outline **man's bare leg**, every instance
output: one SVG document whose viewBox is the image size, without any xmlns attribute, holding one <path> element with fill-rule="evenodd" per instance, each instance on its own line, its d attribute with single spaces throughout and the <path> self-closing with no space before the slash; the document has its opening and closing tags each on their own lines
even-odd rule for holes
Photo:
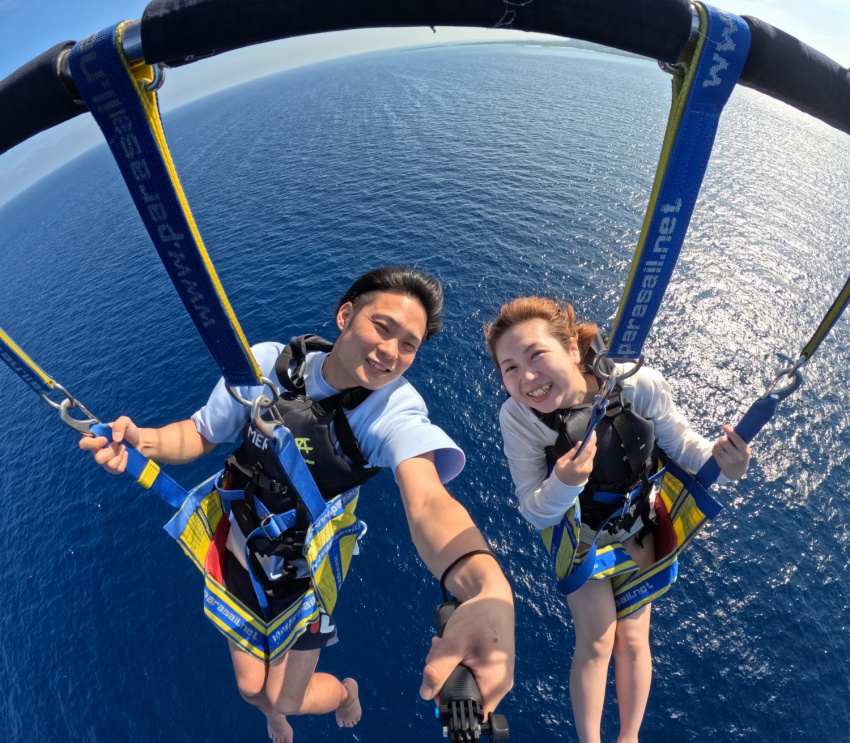
<svg viewBox="0 0 850 743">
<path fill-rule="evenodd" d="M 276 710 L 288 715 L 336 713 L 337 721 L 341 727 L 351 727 L 359 721 L 361 714 L 357 683 L 351 678 L 340 681 L 332 675 L 315 671 L 321 650 L 302 651 L 293 649 L 281 659 L 269 665 L 266 690 L 269 699 Z"/>
<path fill-rule="evenodd" d="M 230 641 L 229 644 L 238 688 L 245 701 L 263 711 L 269 722 L 269 735 L 275 743 L 292 743 L 292 731 L 284 717 L 288 715 L 336 713 L 337 722 L 340 727 L 352 727 L 359 721 L 361 714 L 357 683 L 350 677 L 341 681 L 329 674 L 315 672 L 321 650 L 298 651 L 293 650 L 285 654 L 283 658 L 267 665 L 247 654 Z"/>
<path fill-rule="evenodd" d="M 293 729 L 287 721 L 285 715 L 275 710 L 268 698 L 265 688 L 268 666 L 249 655 L 232 642 L 228 641 L 230 651 L 238 688 L 240 694 L 247 703 L 259 709 L 267 718 L 269 738 L 275 743 L 293 743 L 294 737 Z"/>
</svg>

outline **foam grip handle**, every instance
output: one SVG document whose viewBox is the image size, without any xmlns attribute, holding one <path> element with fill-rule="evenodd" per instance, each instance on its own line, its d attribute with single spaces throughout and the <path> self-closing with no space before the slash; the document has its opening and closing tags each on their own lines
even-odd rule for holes
<svg viewBox="0 0 850 743">
<path fill-rule="evenodd" d="M 748 445 L 760 430 L 764 427 L 774 414 L 780 401 L 776 396 L 770 395 L 766 398 L 760 398 L 753 403 L 734 429 Z M 717 480 L 721 471 L 717 461 L 712 455 L 698 472 L 696 478 L 703 487 L 708 488 Z"/>
</svg>

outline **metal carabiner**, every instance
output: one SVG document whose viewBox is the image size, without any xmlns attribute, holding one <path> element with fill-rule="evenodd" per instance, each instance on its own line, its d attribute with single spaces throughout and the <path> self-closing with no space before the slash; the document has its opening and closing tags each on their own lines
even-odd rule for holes
<svg viewBox="0 0 850 743">
<path fill-rule="evenodd" d="M 602 379 L 609 380 L 613 378 L 602 370 L 600 364 L 607 356 L 608 350 L 604 349 L 595 356 L 592 366 L 592 371 L 594 375 Z M 633 367 L 623 374 L 613 377 L 614 382 L 622 381 L 632 376 L 640 369 L 644 362 L 644 356 L 641 354 L 635 362 Z"/>
<path fill-rule="evenodd" d="M 604 386 L 596 396 L 592 406 L 589 420 L 581 444 L 572 460 L 575 461 L 587 445 L 591 435 L 600 421 L 606 414 L 610 395 L 616 384 L 616 379 L 612 377 L 606 377 Z"/>
<path fill-rule="evenodd" d="M 80 403 L 69 395 L 59 406 L 61 419 L 69 426 L 76 431 L 83 434 L 90 434 L 92 425 L 102 423 L 98 418 L 91 413 Z M 89 418 L 81 419 L 73 418 L 70 414 L 70 410 L 74 408 L 78 408 Z"/>
<path fill-rule="evenodd" d="M 79 433 L 85 434 L 89 434 L 92 425 L 101 423 L 101 421 L 89 411 L 78 401 L 60 383 L 54 383 L 54 389 L 64 395 L 64 399 L 60 402 L 53 401 L 44 393 L 39 394 L 43 401 L 53 408 L 59 411 L 61 419 L 68 425 Z M 89 418 L 83 419 L 73 418 L 70 414 L 70 410 L 76 408 L 80 410 Z"/>
<path fill-rule="evenodd" d="M 262 411 L 272 407 L 280 398 L 280 394 L 275 384 L 268 377 L 260 377 L 261 382 L 270 389 L 272 397 L 270 398 L 261 392 L 255 399 L 249 400 L 243 397 L 232 387 L 225 382 L 225 388 L 234 400 L 251 409 L 251 417 L 260 432 L 269 438 L 274 438 L 274 427 L 268 421 L 264 421 L 261 416 Z"/>
<path fill-rule="evenodd" d="M 265 395 L 259 395 L 253 402 L 251 406 L 251 416 L 255 426 L 265 436 L 270 439 L 274 439 L 277 425 L 264 420 L 261 415 L 263 410 L 271 407 L 274 403 L 278 396 L 274 400 Z"/>
<path fill-rule="evenodd" d="M 605 415 L 607 411 L 609 398 L 617 383 L 634 375 L 643 364 L 644 356 L 639 357 L 632 368 L 622 375 L 609 375 L 601 369 L 601 362 L 607 355 L 607 350 L 601 350 L 595 357 L 592 366 L 592 373 L 598 378 L 604 380 L 604 385 L 596 396 L 591 412 L 590 418 L 581 445 L 574 456 L 572 462 L 579 456 L 586 446 L 591 434 L 595 429 L 599 422 Z"/>
<path fill-rule="evenodd" d="M 783 400 L 798 389 L 804 380 L 802 374 L 799 370 L 799 366 L 807 360 L 802 356 L 793 366 L 779 372 L 774 379 L 768 389 L 760 399 L 766 400 L 768 397 L 772 396 L 779 400 Z M 784 378 L 790 378 L 791 381 L 784 386 L 777 389 L 777 384 Z"/>
</svg>

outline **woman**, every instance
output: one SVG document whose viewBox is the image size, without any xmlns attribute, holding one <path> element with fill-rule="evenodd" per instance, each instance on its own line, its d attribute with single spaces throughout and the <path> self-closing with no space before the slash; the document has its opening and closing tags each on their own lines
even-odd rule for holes
<svg viewBox="0 0 850 743">
<path fill-rule="evenodd" d="M 540 531 L 561 524 L 566 512 L 578 502 L 581 519 L 579 557 L 590 548 L 598 532 L 597 547 L 619 543 L 641 572 L 655 563 L 655 485 L 649 480 L 655 469 L 657 447 L 693 473 L 713 454 L 728 481 L 743 477 L 750 460 L 750 447 L 728 426 L 723 426 L 724 434 L 713 445 L 695 432 L 674 405 L 669 387 L 659 372 L 643 368 L 617 384 L 609 399 L 609 412 L 581 449 L 591 407 L 602 383 L 589 366 L 602 344 L 594 323 L 577 323 L 572 305 L 538 297 L 523 297 L 504 305 L 496 319 L 484 329 L 488 348 L 510 396 L 501 409 L 500 420 L 506 454 L 523 516 Z M 637 743 L 651 683 L 651 656 L 649 647 L 650 603 L 618 620 L 612 579 L 596 575 L 566 597 L 575 625 L 576 645 L 570 677 L 570 694 L 580 742 L 598 743 L 609 662 L 613 654 L 620 721 L 619 743 Z M 627 510 L 604 502 L 599 491 L 640 493 Z M 611 365 L 614 375 L 623 374 L 627 369 Z"/>
</svg>

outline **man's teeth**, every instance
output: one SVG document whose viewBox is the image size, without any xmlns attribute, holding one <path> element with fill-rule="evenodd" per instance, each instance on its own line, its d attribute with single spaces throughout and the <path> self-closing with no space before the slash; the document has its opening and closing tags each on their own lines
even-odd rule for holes
<svg viewBox="0 0 850 743">
<path fill-rule="evenodd" d="M 380 371 L 384 372 L 388 372 L 389 370 L 388 368 L 380 365 L 373 361 L 369 359 L 367 359 L 368 363 L 375 368 Z"/>
<path fill-rule="evenodd" d="M 529 392 L 528 395 L 534 398 L 540 398 L 548 392 L 552 385 L 551 383 L 548 383 L 536 389 Z"/>
</svg>

